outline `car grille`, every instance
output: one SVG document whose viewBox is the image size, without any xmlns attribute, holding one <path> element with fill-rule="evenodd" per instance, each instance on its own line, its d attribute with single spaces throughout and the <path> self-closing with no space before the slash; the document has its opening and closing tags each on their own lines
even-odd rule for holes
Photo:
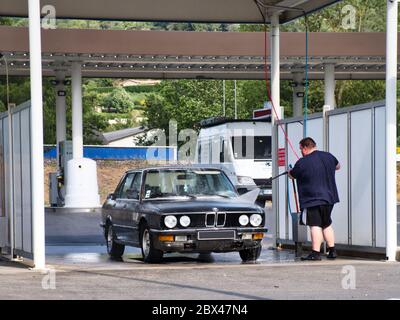
<svg viewBox="0 0 400 320">
<path fill-rule="evenodd" d="M 223 227 L 225 226 L 226 218 L 226 213 L 219 212 L 217 213 L 206 213 L 205 223 L 206 227 Z"/>
<path fill-rule="evenodd" d="M 250 218 L 250 215 L 258 212 L 226 212 L 220 212 L 216 213 L 212 212 L 204 213 L 189 213 L 185 214 L 179 213 L 180 214 L 175 214 L 179 222 L 180 217 L 187 214 L 190 218 L 191 222 L 188 228 L 205 228 L 203 227 L 212 228 L 216 228 L 214 227 L 220 228 L 225 227 L 223 228 L 241 227 L 239 223 L 239 217 L 243 214 L 247 214 Z M 180 226 L 178 221 L 178 228 L 182 228 Z M 263 221 L 265 218 L 263 215 Z M 262 224 L 264 224 L 264 220 Z"/>
</svg>

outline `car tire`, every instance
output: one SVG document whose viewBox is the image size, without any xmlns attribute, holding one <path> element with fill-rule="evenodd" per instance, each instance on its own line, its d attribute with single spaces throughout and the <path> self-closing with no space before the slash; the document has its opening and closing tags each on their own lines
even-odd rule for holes
<svg viewBox="0 0 400 320">
<path fill-rule="evenodd" d="M 116 259 L 121 259 L 125 249 L 125 246 L 121 244 L 115 242 L 115 234 L 113 230 L 113 227 L 110 223 L 107 227 L 106 232 L 106 236 L 107 252 L 111 258 Z"/>
<path fill-rule="evenodd" d="M 253 248 L 245 249 L 244 249 L 238 252 L 243 262 L 254 261 L 256 261 L 259 257 L 261 253 L 262 247 L 261 245 L 258 246 Z"/>
<path fill-rule="evenodd" d="M 149 227 L 145 224 L 143 224 L 140 230 L 140 242 L 143 259 L 144 262 L 149 263 L 158 263 L 162 261 L 163 253 L 163 251 L 154 248 L 153 240 L 149 230 Z"/>
</svg>

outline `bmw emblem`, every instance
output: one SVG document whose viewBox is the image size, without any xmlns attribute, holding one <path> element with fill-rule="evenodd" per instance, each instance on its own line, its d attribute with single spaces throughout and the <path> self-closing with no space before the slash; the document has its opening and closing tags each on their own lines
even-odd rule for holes
<svg viewBox="0 0 400 320">
<path fill-rule="evenodd" d="M 218 208 L 213 208 L 213 210 L 212 208 L 213 212 L 217 213 L 219 210 Z"/>
</svg>

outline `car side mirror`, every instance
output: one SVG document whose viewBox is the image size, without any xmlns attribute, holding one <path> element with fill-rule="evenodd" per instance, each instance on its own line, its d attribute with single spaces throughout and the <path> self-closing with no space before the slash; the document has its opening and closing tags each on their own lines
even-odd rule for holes
<svg viewBox="0 0 400 320">
<path fill-rule="evenodd" d="M 107 200 L 115 200 L 116 198 L 115 194 L 113 193 L 112 193 L 107 196 Z"/>
</svg>

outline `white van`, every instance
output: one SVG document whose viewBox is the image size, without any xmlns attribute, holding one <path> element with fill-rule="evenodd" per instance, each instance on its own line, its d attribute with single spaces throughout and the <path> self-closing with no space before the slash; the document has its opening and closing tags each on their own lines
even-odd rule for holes
<svg viewBox="0 0 400 320">
<path fill-rule="evenodd" d="M 269 119 L 251 120 L 233 120 L 220 117 L 203 120 L 200 124 L 201 128 L 197 142 L 195 158 L 195 163 L 211 165 L 223 169 L 229 177 L 236 187 L 239 193 L 244 193 L 258 187 L 261 189 L 257 202 L 261 204 L 272 197 L 272 186 L 270 178 L 272 177 L 271 140 L 271 123 Z"/>
</svg>

